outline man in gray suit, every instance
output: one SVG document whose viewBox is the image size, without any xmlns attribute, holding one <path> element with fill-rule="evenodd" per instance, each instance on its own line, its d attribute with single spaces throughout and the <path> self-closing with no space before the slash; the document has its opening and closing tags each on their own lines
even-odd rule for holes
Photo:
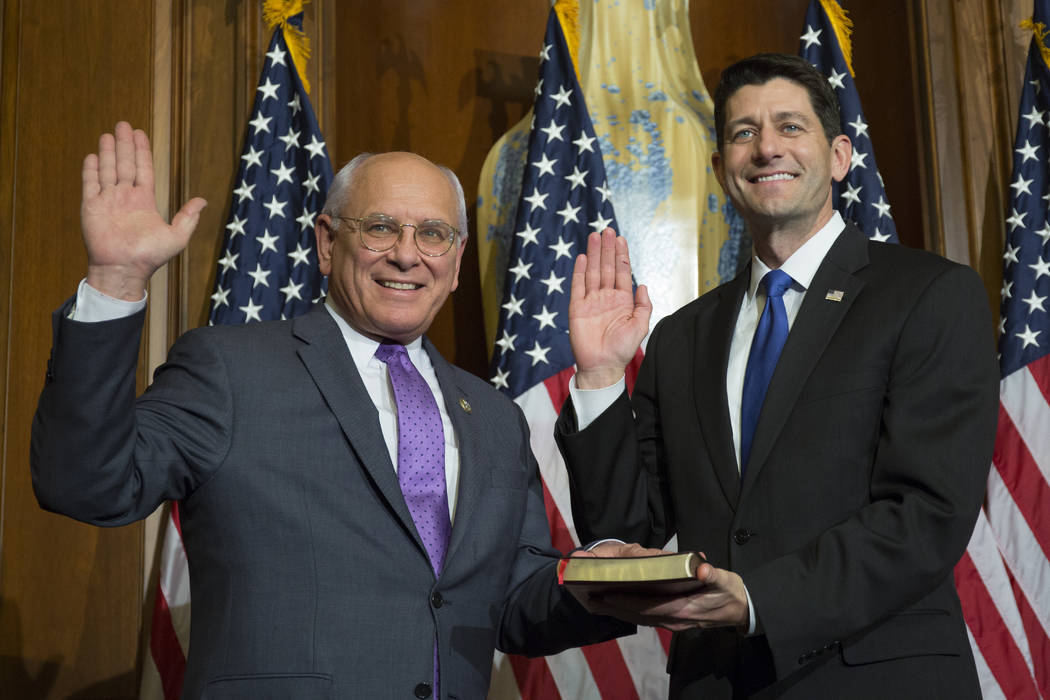
<svg viewBox="0 0 1050 700">
<path fill-rule="evenodd" d="M 136 400 L 134 382 L 147 282 L 156 269 L 186 246 L 205 201 L 193 198 L 167 224 L 156 210 L 147 135 L 121 122 L 84 161 L 82 223 L 89 264 L 78 294 L 54 314 L 54 347 L 33 428 L 33 485 L 42 507 L 91 523 L 114 527 L 145 517 L 166 499 L 179 500 L 192 586 L 192 629 L 183 698 L 481 698 L 487 691 L 493 649 L 538 655 L 613 637 L 633 629 L 627 624 L 591 615 L 558 588 L 539 479 L 525 421 L 516 406 L 482 381 L 448 364 L 423 335 L 457 282 L 467 230 L 462 190 L 453 173 L 411 153 L 359 156 L 337 175 L 316 228 L 321 271 L 330 277 L 327 303 L 292 321 L 197 329 L 178 339 L 150 389 Z"/>
</svg>

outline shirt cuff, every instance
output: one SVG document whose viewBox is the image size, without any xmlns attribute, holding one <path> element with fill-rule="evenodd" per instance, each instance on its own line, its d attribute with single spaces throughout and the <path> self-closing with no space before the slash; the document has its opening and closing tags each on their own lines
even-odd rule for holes
<svg viewBox="0 0 1050 700">
<path fill-rule="evenodd" d="M 752 636 L 756 633 L 757 623 L 757 619 L 751 597 L 745 585 L 745 594 L 747 599 L 749 619 L 747 632 L 747 636 Z"/>
<path fill-rule="evenodd" d="M 586 390 L 577 388 L 574 376 L 569 385 L 570 396 L 575 410 L 577 422 L 577 430 L 583 430 L 601 415 L 607 409 L 612 405 L 624 390 L 626 385 L 624 376 L 615 384 L 600 389 Z"/>
<path fill-rule="evenodd" d="M 130 316 L 144 308 L 149 294 L 144 292 L 143 298 L 135 303 L 111 297 L 93 288 L 83 279 L 78 286 L 75 303 L 68 317 L 71 320 L 82 322 L 99 322 L 113 320 Z"/>
</svg>

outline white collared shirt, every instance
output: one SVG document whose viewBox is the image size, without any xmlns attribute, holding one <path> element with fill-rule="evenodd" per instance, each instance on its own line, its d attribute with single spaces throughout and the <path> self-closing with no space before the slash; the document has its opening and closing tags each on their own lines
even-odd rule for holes
<svg viewBox="0 0 1050 700">
<path fill-rule="evenodd" d="M 726 376 L 726 393 L 732 428 L 734 450 L 740 470 L 741 411 L 744 376 L 752 342 L 766 299 L 764 292 L 760 293 L 759 286 L 761 280 L 771 269 L 753 253 L 751 263 L 751 277 L 738 314 L 731 344 Z M 785 292 L 783 298 L 790 331 L 806 293 L 818 268 L 846 225 L 838 212 L 834 211 L 830 220 L 790 256 L 780 268 L 792 278 L 793 282 Z"/>
<path fill-rule="evenodd" d="M 385 364 L 373 356 L 380 343 L 355 331 L 327 302 L 326 309 L 332 316 L 340 330 L 367 392 L 377 409 L 383 437 L 396 473 L 398 437 L 396 401 Z M 445 443 L 445 471 L 450 517 L 454 521 L 458 490 L 459 468 L 458 439 L 451 423 L 432 362 L 422 347 L 421 337 L 406 346 L 410 359 L 432 390 L 440 413 Z M 129 302 L 114 298 L 96 290 L 82 280 L 78 288 L 75 305 L 69 316 L 71 320 L 83 322 L 98 322 L 130 316 L 146 306 L 146 295 L 138 302 Z"/>
</svg>

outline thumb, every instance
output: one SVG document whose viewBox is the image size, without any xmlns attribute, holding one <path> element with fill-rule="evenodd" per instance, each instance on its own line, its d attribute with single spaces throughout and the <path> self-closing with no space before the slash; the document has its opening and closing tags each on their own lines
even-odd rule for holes
<svg viewBox="0 0 1050 700">
<path fill-rule="evenodd" d="M 201 211 L 206 207 L 207 201 L 199 197 L 195 197 L 184 204 L 175 215 L 172 220 L 171 225 L 180 238 L 187 241 L 193 233 L 198 223 Z"/>
</svg>

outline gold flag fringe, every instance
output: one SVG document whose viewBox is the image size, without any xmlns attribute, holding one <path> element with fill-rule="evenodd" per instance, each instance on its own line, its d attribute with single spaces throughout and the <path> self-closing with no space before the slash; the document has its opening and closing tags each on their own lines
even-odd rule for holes
<svg viewBox="0 0 1050 700">
<path fill-rule="evenodd" d="M 578 82 L 580 82 L 580 74 L 578 64 L 579 38 L 579 5 L 577 0 L 557 0 L 554 5 L 554 9 L 558 17 L 571 58 Z"/>
<path fill-rule="evenodd" d="M 851 77 L 855 75 L 852 66 L 852 52 L 851 37 L 853 24 L 845 9 L 840 6 L 837 0 L 819 0 L 832 25 Z"/>
<path fill-rule="evenodd" d="M 1020 23 L 1021 28 L 1031 30 L 1034 35 L 1038 45 L 1044 62 L 1050 69 L 1050 49 L 1047 45 L 1046 39 L 1049 32 L 1045 24 L 1041 22 L 1037 23 L 1031 19 L 1027 19 Z"/>
<path fill-rule="evenodd" d="M 310 56 L 309 39 L 304 32 L 288 22 L 288 18 L 303 12 L 303 5 L 309 0 L 265 0 L 263 7 L 263 18 L 271 31 L 280 26 L 285 41 L 287 45 L 297 72 L 305 90 L 309 95 L 310 85 L 305 73 L 306 63 Z"/>
</svg>

